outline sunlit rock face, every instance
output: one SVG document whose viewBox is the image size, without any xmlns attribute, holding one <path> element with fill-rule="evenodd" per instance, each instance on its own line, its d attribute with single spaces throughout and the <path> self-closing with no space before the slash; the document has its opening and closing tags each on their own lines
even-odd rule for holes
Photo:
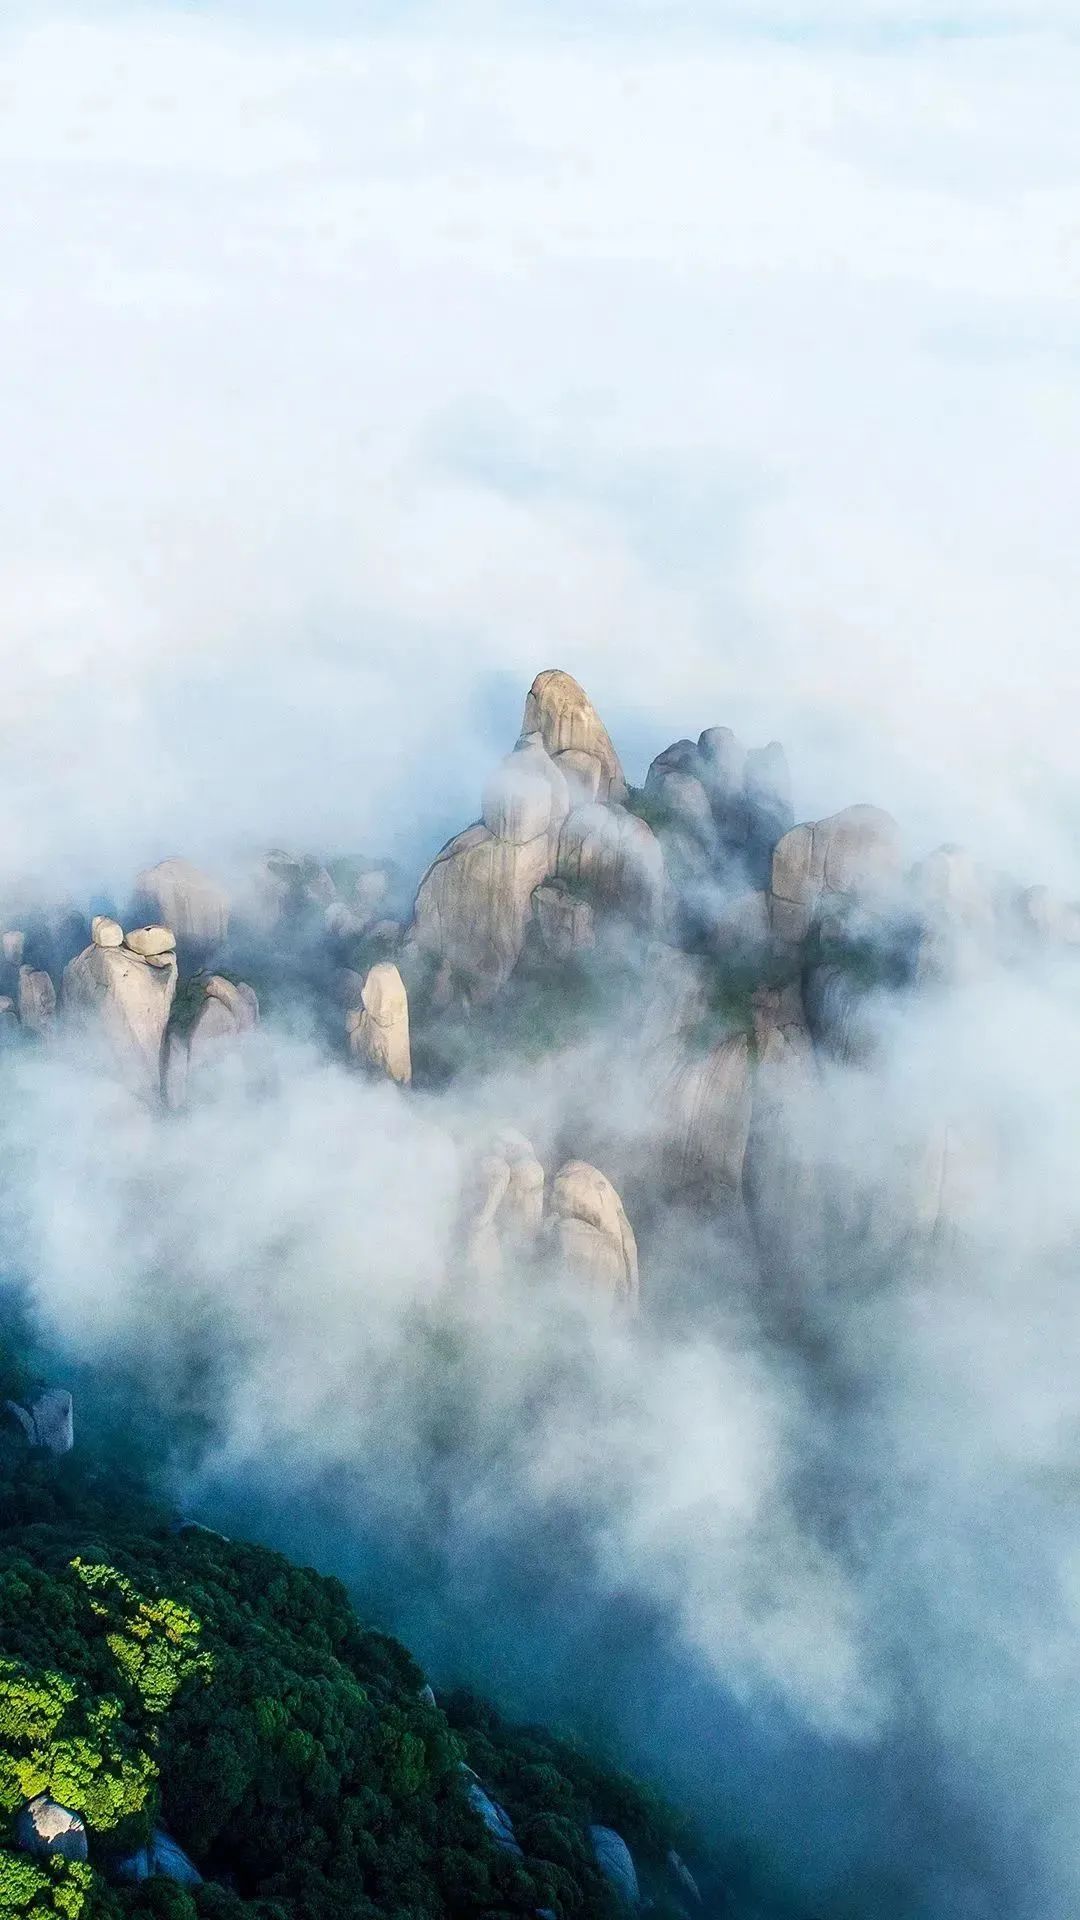
<svg viewBox="0 0 1080 1920">
<path fill-rule="evenodd" d="M 649 932 L 659 923 L 663 899 L 664 871 L 662 851 L 649 826 L 620 806 L 602 806 L 594 802 L 574 809 L 563 824 L 558 841 L 555 869 L 557 879 L 607 912 L 618 916 Z"/>
<path fill-rule="evenodd" d="M 567 1162 L 555 1175 L 546 1205 L 545 1234 L 549 1254 L 574 1278 L 618 1308 L 635 1314 L 639 1304 L 639 1278 L 636 1240 L 621 1201 L 610 1181 L 596 1168 L 581 1160 Z"/>
<path fill-rule="evenodd" d="M 586 693 L 570 675 L 557 669 L 538 673 L 527 696 L 522 726 L 522 736 L 538 734 L 546 750 L 583 798 L 594 798 L 603 803 L 626 801 L 627 786 L 621 765 L 608 733 Z"/>
<path fill-rule="evenodd" d="M 438 963 L 437 995 L 442 999 L 489 1000 L 508 979 L 522 952 L 533 911 L 533 893 L 553 872 L 559 832 L 570 807 L 566 781 L 536 739 L 526 739 L 496 770 L 485 786 L 482 821 L 462 832 L 444 847 L 421 881 L 415 904 L 411 939 L 418 950 Z"/>
<path fill-rule="evenodd" d="M 360 988 L 360 1006 L 346 1015 L 350 1057 L 374 1074 L 386 1077 L 400 1085 L 409 1085 L 412 1075 L 408 996 L 398 968 L 390 962 L 380 962 L 371 968 Z"/>
<path fill-rule="evenodd" d="M 69 962 L 63 976 L 62 1005 L 69 1016 L 106 1040 L 123 1078 L 133 1091 L 155 1105 L 161 1096 L 165 1037 L 177 986 L 175 942 L 169 929 L 149 925 L 124 936 L 122 945 L 113 945 L 116 922 L 100 921 L 91 945 Z"/>
<path fill-rule="evenodd" d="M 890 815 L 875 807 L 858 804 L 818 822 L 793 827 L 778 843 L 773 854 L 770 891 L 770 917 L 774 935 L 793 946 L 804 940 L 815 924 L 839 910 L 865 909 L 876 913 L 896 901 L 901 871 L 900 834 Z"/>
</svg>

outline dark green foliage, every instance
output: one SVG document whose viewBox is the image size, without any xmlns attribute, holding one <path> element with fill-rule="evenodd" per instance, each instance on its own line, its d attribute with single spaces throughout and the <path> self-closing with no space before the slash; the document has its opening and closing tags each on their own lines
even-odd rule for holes
<svg viewBox="0 0 1080 1920">
<path fill-rule="evenodd" d="M 0 1749 L 16 1785 L 6 1804 L 20 1804 L 19 1788 L 51 1791 L 88 1818 L 92 1870 L 30 1861 L 0 1846 L 0 1915 L 19 1920 L 60 1913 L 70 1920 L 377 1920 L 377 1916 L 523 1916 L 548 1907 L 562 1920 L 615 1920 L 613 1898 L 595 1866 L 586 1833 L 591 1820 L 616 1826 L 662 1891 L 665 1849 L 683 1839 L 671 1817 L 647 1791 L 539 1728 L 514 1728 L 470 1694 L 454 1695 L 445 1712 L 420 1700 L 423 1674 L 401 1644 L 361 1624 L 342 1585 L 259 1548 L 196 1529 L 177 1531 L 129 1488 L 99 1483 L 77 1459 L 44 1462 L 7 1434 L 0 1446 L 0 1672 Z M 128 1888 L 110 1881 L 110 1861 L 142 1840 L 159 1819 L 199 1864 L 207 1884 L 190 1892 L 159 1880 Z M 515 1821 L 524 1857 L 500 1850 L 467 1800 L 466 1760 Z"/>
</svg>

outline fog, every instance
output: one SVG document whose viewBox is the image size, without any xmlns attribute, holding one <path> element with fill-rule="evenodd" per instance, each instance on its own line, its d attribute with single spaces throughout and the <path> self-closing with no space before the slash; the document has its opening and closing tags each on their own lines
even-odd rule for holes
<svg viewBox="0 0 1080 1920">
<path fill-rule="evenodd" d="M 474 817 L 484 773 L 513 744 L 532 674 L 558 663 L 586 685 L 636 782 L 667 741 L 718 722 L 788 747 L 799 820 L 867 799 L 896 813 L 913 856 L 961 839 L 991 871 L 1077 889 L 1075 248 L 1077 53 L 1068 18 L 1051 5 L 984 7 L 962 31 L 927 7 L 585 8 L 569 33 L 560 9 L 306 10 L 284 5 L 16 8 L 1 29 L 6 462 L 0 480 L 5 903 L 123 900 L 140 865 L 176 850 L 227 874 L 257 846 L 394 855 L 411 886 L 439 843 Z M 164 1490 L 187 1514 L 276 1544 L 350 1580 L 362 1610 L 406 1637 L 440 1686 L 466 1678 L 512 1709 L 574 1726 L 687 1798 L 768 1911 L 1041 1920 L 1079 1906 L 1080 1542 L 1076 1511 L 1077 981 L 1065 957 L 979 953 L 960 983 L 881 1002 L 872 1065 L 824 1065 L 811 1101 L 788 1100 L 785 1149 L 827 1195 L 825 1224 L 778 1206 L 795 1303 L 728 1209 L 702 1215 L 651 1185 L 657 1110 L 634 1010 L 536 1061 L 475 1049 L 450 1087 L 372 1087 L 326 1044 L 307 1007 L 281 1003 L 181 1114 L 149 1115 L 73 1033 L 3 1060 L 3 1263 L 25 1287 L 43 1363 L 73 1383 L 86 1430 L 165 1446 Z M 454 1267 L 454 1229 L 470 1155 L 503 1124 L 525 1132 L 550 1173 L 570 1154 L 608 1162 L 641 1241 L 643 1314 L 622 1323 L 557 1270 L 528 1268 L 481 1288 Z M 964 1149 L 946 1233 L 913 1231 L 910 1190 L 943 1127 Z"/>
</svg>

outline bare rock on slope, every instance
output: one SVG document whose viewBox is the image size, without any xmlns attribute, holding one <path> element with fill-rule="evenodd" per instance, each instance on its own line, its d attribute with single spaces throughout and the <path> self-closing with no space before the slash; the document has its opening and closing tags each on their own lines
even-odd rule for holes
<svg viewBox="0 0 1080 1920">
<path fill-rule="evenodd" d="M 88 1843 L 85 1823 L 79 1815 L 41 1792 L 18 1812 L 15 1823 L 15 1844 L 21 1851 L 40 1858 L 55 1855 L 71 1861 L 86 1861 L 88 1857 Z"/>
<path fill-rule="evenodd" d="M 377 1074 L 384 1075 L 400 1085 L 409 1085 L 412 1075 L 408 996 L 401 974 L 392 962 L 379 962 L 371 968 L 363 982 L 360 1007 L 347 1014 L 346 1021 L 351 1057 Z"/>
<path fill-rule="evenodd" d="M 577 1160 L 566 1163 L 552 1181 L 546 1216 L 547 1245 L 562 1266 L 617 1307 L 636 1313 L 639 1302 L 639 1278 L 636 1240 L 618 1194 L 603 1172 L 585 1162 Z"/>
<path fill-rule="evenodd" d="M 484 788 L 484 820 L 461 833 L 444 847 L 421 881 L 415 904 L 412 937 L 417 947 L 440 963 L 440 994 L 447 999 L 457 992 L 470 1001 L 488 999 L 505 983 L 520 956 L 533 911 L 532 893 L 553 871 L 558 834 L 570 804 L 564 778 L 536 740 L 526 740 L 499 767 Z"/>
<path fill-rule="evenodd" d="M 522 735 L 539 734 L 547 752 L 558 765 L 562 755 L 572 756 L 567 769 L 575 783 L 584 781 L 591 785 L 593 763 L 596 768 L 596 798 L 602 802 L 624 802 L 628 794 L 622 768 L 610 738 L 590 700 L 576 680 L 562 670 L 546 670 L 536 676 L 525 703 Z"/>
<path fill-rule="evenodd" d="M 663 855 L 658 841 L 647 824 L 620 806 L 591 803 L 576 807 L 567 817 L 559 835 L 555 872 L 558 880 L 605 911 L 619 915 L 643 930 L 652 930 L 661 916 L 665 878 Z"/>
<path fill-rule="evenodd" d="M 793 827 L 776 845 L 772 859 L 770 917 L 774 935 L 792 946 L 802 941 L 821 914 L 830 908 L 860 906 L 877 907 L 893 898 L 900 874 L 900 833 L 891 816 L 874 806 L 856 805 L 818 822 Z"/>
<path fill-rule="evenodd" d="M 56 993 L 49 972 L 24 965 L 19 969 L 17 1006 L 20 1023 L 23 1028 L 42 1037 L 51 1029 L 56 1009 Z"/>
<path fill-rule="evenodd" d="M 158 950 L 146 955 L 131 946 L 129 939 L 122 947 L 104 947 L 94 943 L 70 961 L 63 975 L 62 1004 L 67 1014 L 107 1040 L 126 1083 L 141 1096 L 155 1103 L 161 1096 L 164 1042 L 177 985 L 176 953 L 155 938 L 148 943 Z"/>
</svg>

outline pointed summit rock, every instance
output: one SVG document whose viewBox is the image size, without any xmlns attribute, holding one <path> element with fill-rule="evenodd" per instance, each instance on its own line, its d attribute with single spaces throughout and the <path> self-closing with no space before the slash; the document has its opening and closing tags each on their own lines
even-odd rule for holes
<svg viewBox="0 0 1080 1920">
<path fill-rule="evenodd" d="M 605 727 L 583 688 L 568 674 L 555 668 L 538 673 L 526 699 L 522 730 L 523 735 L 539 734 L 547 753 L 560 766 L 577 789 L 586 788 L 583 797 L 607 801 L 625 802 L 628 789 L 619 759 Z M 590 793 L 595 769 L 595 785 Z"/>
</svg>

